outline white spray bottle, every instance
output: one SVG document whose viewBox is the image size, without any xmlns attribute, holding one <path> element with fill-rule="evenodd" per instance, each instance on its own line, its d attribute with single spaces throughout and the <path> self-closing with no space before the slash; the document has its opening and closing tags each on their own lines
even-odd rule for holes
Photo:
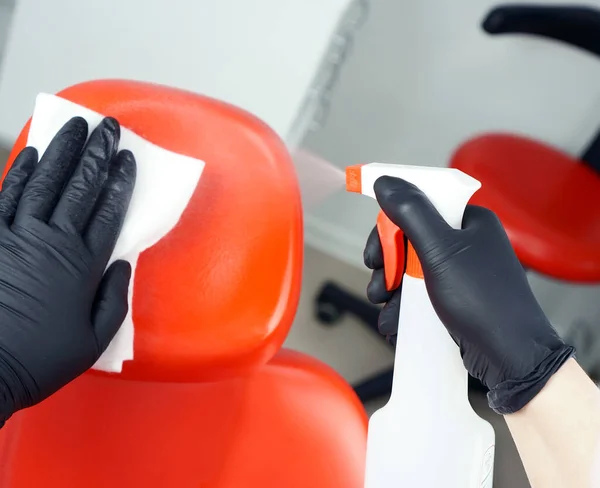
<svg viewBox="0 0 600 488">
<path fill-rule="evenodd" d="M 402 279 L 402 292 L 392 391 L 389 402 L 370 417 L 368 437 L 365 488 L 492 488 L 495 436 L 492 426 L 473 411 L 467 396 L 467 374 L 457 346 L 434 311 L 426 289 L 421 267 L 413 247 L 408 243 L 406 269 L 398 269 L 404 249 L 403 233 L 380 211 L 377 226 L 383 250 L 387 289 L 396 288 Z M 468 201 L 481 185 L 478 181 L 456 169 L 371 163 L 346 168 L 347 190 L 375 198 L 373 186 L 378 178 L 385 175 L 401 178 L 415 185 L 423 191 L 451 227 L 460 229 L 464 211 Z"/>
</svg>

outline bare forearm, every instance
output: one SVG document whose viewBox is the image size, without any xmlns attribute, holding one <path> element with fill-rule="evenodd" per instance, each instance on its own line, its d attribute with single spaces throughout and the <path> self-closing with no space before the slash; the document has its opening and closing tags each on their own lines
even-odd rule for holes
<svg viewBox="0 0 600 488">
<path fill-rule="evenodd" d="M 505 417 L 521 456 L 533 488 L 561 487 L 576 488 L 589 488 L 593 486 L 591 476 L 597 462 L 598 446 L 600 439 L 600 392 L 576 362 L 572 358 L 553 376 L 541 392 L 524 408 L 518 412 Z M 556 473 L 552 478 L 543 472 L 554 467 Z"/>
<path fill-rule="evenodd" d="M 518 451 L 530 484 L 532 488 L 564 488 L 569 486 L 567 482 L 563 479 L 563 475 L 557 467 L 557 462 L 551 454 L 543 440 L 537 431 L 529 422 L 527 416 L 516 414 L 504 416 Z"/>
</svg>

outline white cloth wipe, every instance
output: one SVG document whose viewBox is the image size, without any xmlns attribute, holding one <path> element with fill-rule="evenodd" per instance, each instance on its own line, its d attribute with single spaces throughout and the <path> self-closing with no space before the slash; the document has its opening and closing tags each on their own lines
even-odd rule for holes
<svg viewBox="0 0 600 488">
<path fill-rule="evenodd" d="M 132 318 L 132 302 L 136 265 L 140 253 L 155 244 L 177 224 L 197 185 L 204 167 L 204 162 L 193 158 L 174 153 L 153 144 L 127 129 L 122 127 L 119 149 L 128 149 L 134 154 L 137 164 L 137 174 L 136 183 L 129 210 L 109 264 L 118 259 L 124 259 L 130 262 L 133 271 L 129 291 L 129 312 L 119 331 L 107 349 L 94 366 L 95 369 L 111 372 L 121 372 L 124 361 L 134 359 L 134 326 Z M 37 96 L 27 144 L 36 148 L 41 156 L 48 146 L 51 140 L 65 123 L 74 116 L 82 116 L 89 124 L 89 133 L 104 119 L 102 115 L 54 95 L 42 94 Z"/>
</svg>

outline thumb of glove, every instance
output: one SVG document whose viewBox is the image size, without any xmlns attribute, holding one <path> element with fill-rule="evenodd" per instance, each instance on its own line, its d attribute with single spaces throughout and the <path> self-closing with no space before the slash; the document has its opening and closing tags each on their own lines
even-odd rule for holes
<svg viewBox="0 0 600 488">
<path fill-rule="evenodd" d="M 105 273 L 99 287 L 95 300 L 92 312 L 92 321 L 99 348 L 99 355 L 104 352 L 119 329 L 123 322 L 128 312 L 128 290 L 132 272 L 131 265 L 126 261 L 115 261 L 108 269 Z"/>
</svg>

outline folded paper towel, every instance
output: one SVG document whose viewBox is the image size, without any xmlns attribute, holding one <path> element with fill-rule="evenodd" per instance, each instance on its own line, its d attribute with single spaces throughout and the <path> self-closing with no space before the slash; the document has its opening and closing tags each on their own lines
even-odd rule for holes
<svg viewBox="0 0 600 488">
<path fill-rule="evenodd" d="M 132 318 L 132 302 L 136 265 L 140 253 L 155 244 L 177 224 L 197 185 L 204 167 L 204 162 L 193 158 L 174 153 L 153 144 L 127 129 L 122 127 L 119 149 L 128 149 L 134 154 L 137 164 L 137 178 L 128 213 L 109 264 L 118 259 L 124 259 L 130 262 L 132 269 L 132 277 L 129 289 L 129 312 L 122 326 L 108 348 L 95 365 L 94 369 L 112 372 L 121 372 L 124 361 L 134 359 L 134 326 Z M 61 127 L 72 117 L 81 116 L 88 122 L 90 133 L 100 123 L 104 116 L 74 103 L 53 95 L 41 94 L 37 97 L 28 138 L 27 145 L 35 147 L 40 155 L 45 151 L 51 140 Z M 162 198 L 155 198 L 158 193 Z"/>
</svg>

